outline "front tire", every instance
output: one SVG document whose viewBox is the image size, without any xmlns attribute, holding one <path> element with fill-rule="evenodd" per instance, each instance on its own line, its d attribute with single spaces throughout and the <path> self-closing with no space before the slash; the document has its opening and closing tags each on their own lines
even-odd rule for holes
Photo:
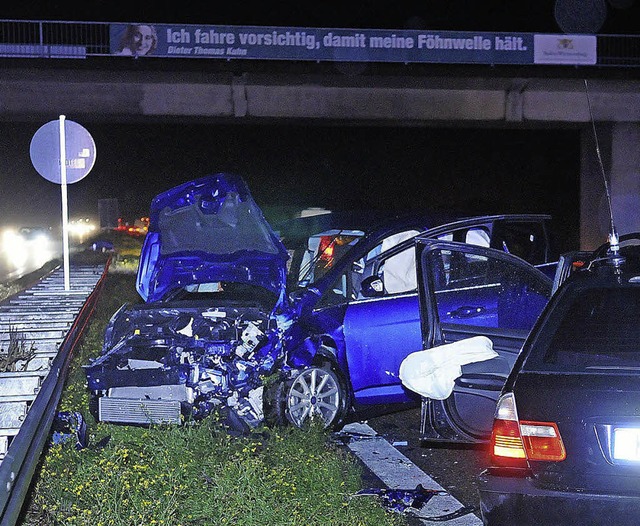
<svg viewBox="0 0 640 526">
<path fill-rule="evenodd" d="M 324 428 L 331 428 L 338 429 L 342 425 L 349 406 L 346 384 L 340 372 L 335 370 L 328 362 L 321 366 L 315 365 L 304 368 L 291 378 L 269 390 L 269 410 L 265 413 L 272 415 L 270 420 L 279 423 L 289 423 L 301 428 L 313 422 L 320 422 Z"/>
</svg>

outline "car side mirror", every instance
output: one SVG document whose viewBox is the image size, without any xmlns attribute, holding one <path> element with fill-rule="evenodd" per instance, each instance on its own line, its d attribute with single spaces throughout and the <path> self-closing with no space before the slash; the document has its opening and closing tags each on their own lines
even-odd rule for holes
<svg viewBox="0 0 640 526">
<path fill-rule="evenodd" d="M 382 297 L 384 294 L 384 284 L 382 280 L 379 276 L 374 275 L 366 278 L 362 281 L 361 286 L 361 294 L 365 297 L 371 298 L 376 297 Z"/>
</svg>

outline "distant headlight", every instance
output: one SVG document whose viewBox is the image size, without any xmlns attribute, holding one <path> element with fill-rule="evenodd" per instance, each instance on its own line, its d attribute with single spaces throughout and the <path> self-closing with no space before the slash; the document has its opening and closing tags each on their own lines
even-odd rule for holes
<svg viewBox="0 0 640 526">
<path fill-rule="evenodd" d="M 33 239 L 34 243 L 39 245 L 43 245 L 48 243 L 49 241 L 49 237 L 44 234 L 40 234 Z"/>
<path fill-rule="evenodd" d="M 69 233 L 73 235 L 79 236 L 83 236 L 88 234 L 96 230 L 96 225 L 91 223 L 86 220 L 81 221 L 73 222 L 68 225 Z"/>
<path fill-rule="evenodd" d="M 4 251 L 12 251 L 17 249 L 21 249 L 24 245 L 24 240 L 14 229 L 8 229 L 3 232 L 2 239 L 2 247 Z"/>
</svg>

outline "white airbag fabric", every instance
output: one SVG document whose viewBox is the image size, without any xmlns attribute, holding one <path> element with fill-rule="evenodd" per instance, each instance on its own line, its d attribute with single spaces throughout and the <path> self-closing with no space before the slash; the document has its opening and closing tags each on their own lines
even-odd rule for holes
<svg viewBox="0 0 640 526">
<path fill-rule="evenodd" d="M 500 356 L 493 350 L 492 341 L 487 337 L 481 335 L 410 354 L 400 364 L 399 376 L 404 386 L 424 397 L 437 400 L 443 400 L 449 397 L 453 390 L 455 379 L 462 375 L 461 365 L 488 360 Z"/>
<path fill-rule="evenodd" d="M 393 294 L 406 292 L 415 290 L 417 287 L 416 263 L 415 249 L 408 249 L 386 259 L 383 269 L 383 278 L 384 284 L 387 294 Z M 381 250 L 383 253 L 389 249 L 399 244 L 404 241 L 412 238 L 420 233 L 416 230 L 408 231 L 395 234 L 383 240 Z"/>
</svg>

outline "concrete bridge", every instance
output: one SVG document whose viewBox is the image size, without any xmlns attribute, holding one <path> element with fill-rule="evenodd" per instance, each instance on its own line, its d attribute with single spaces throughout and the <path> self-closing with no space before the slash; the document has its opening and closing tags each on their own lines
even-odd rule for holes
<svg viewBox="0 0 640 526">
<path fill-rule="evenodd" d="M 349 125 L 440 126 L 553 129 L 570 127 L 581 131 L 580 242 L 583 249 L 598 246 L 608 233 L 608 215 L 584 81 L 588 77 L 591 105 L 605 171 L 609 178 L 619 232 L 640 230 L 640 79 L 640 69 L 532 66 L 464 66 L 344 63 L 308 63 L 112 57 L 90 57 L 84 60 L 3 59 L 0 63 L 0 119 L 8 121 L 50 120 L 63 113 L 90 121 L 130 122 L 179 121 L 255 123 L 259 122 L 308 121 Z"/>
</svg>

